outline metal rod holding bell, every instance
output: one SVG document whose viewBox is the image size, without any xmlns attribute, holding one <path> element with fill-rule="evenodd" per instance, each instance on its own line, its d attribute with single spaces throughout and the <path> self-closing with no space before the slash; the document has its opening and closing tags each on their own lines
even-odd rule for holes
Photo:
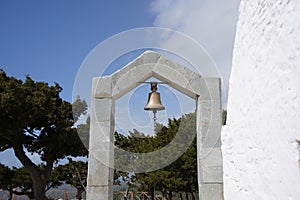
<svg viewBox="0 0 300 200">
<path fill-rule="evenodd" d="M 165 82 L 142 82 L 145 83 L 149 83 L 151 86 L 151 93 L 148 94 L 148 101 L 145 107 L 144 106 L 144 110 L 151 111 L 153 111 L 154 117 L 153 116 L 154 124 L 155 126 L 157 118 L 156 115 L 157 111 L 161 110 L 165 110 L 165 107 L 162 105 L 160 97 L 160 93 L 158 92 L 157 91 L 157 85 L 160 84 L 168 84 Z"/>
</svg>

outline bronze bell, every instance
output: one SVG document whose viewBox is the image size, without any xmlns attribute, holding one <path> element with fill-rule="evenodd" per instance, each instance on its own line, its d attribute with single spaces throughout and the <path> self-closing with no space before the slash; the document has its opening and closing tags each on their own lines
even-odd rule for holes
<svg viewBox="0 0 300 200">
<path fill-rule="evenodd" d="M 150 93 L 149 93 L 148 97 L 148 101 L 145 107 L 144 106 L 144 110 L 150 110 L 154 112 L 155 114 L 157 110 L 164 110 L 165 108 L 162 104 L 160 98 L 160 93 L 156 92 L 157 90 L 157 83 L 155 82 L 151 82 L 151 88 L 152 92 Z"/>
</svg>

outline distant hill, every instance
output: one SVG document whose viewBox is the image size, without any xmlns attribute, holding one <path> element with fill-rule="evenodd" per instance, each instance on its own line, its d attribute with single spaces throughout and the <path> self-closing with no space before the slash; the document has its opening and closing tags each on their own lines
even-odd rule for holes
<svg viewBox="0 0 300 200">
<path fill-rule="evenodd" d="M 57 200 L 55 199 L 63 198 L 64 196 L 64 192 L 66 191 L 67 198 L 70 199 L 75 199 L 76 191 L 76 189 L 67 183 L 56 188 L 51 189 L 46 193 L 48 197 Z M 114 192 L 122 191 L 126 191 L 127 187 L 126 183 L 122 181 L 121 186 L 114 186 Z M 8 200 L 8 193 L 9 192 L 0 190 L 0 200 Z M 27 196 L 17 196 L 16 200 L 28 200 Z M 85 194 L 82 195 L 85 196 Z"/>
<path fill-rule="evenodd" d="M 64 192 L 66 191 L 67 198 L 70 199 L 75 199 L 76 191 L 77 190 L 70 185 L 66 184 L 63 185 L 56 188 L 51 189 L 46 193 L 48 198 L 55 199 L 63 198 L 64 196 Z M 9 192 L 0 190 L 0 200 L 8 200 L 8 193 Z M 26 196 L 17 196 L 16 200 L 27 200 L 30 199 Z"/>
</svg>

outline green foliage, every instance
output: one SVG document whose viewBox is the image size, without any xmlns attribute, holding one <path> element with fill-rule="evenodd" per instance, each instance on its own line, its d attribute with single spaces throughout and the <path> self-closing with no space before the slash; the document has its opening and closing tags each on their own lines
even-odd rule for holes
<svg viewBox="0 0 300 200">
<path fill-rule="evenodd" d="M 84 124 L 79 124 L 77 127 L 77 132 L 83 144 L 86 148 L 87 150 L 89 147 L 89 138 L 90 122 L 90 117 L 88 116 L 86 120 L 86 123 Z"/>
<path fill-rule="evenodd" d="M 68 163 L 64 165 L 60 165 L 55 168 L 52 174 L 53 174 L 53 178 L 57 179 L 58 180 L 67 184 L 69 184 L 76 188 L 77 190 L 76 198 L 78 199 L 82 199 L 82 194 L 85 190 L 85 187 L 87 183 L 87 162 L 79 161 L 72 161 L 70 158 Z"/>
<path fill-rule="evenodd" d="M 21 195 L 28 195 L 26 196 L 31 197 L 33 196 L 32 187 L 32 182 L 30 177 L 29 174 L 24 167 L 20 168 L 12 168 L 12 169 L 2 164 L 0 164 L 0 189 L 5 190 L 9 192 L 10 197 L 12 197 L 12 194 Z M 18 188 L 18 190 L 15 189 Z"/>
<path fill-rule="evenodd" d="M 32 190 L 32 181 L 29 174 L 25 168 L 23 167 L 19 168 L 12 168 L 13 176 L 11 180 L 12 184 L 14 188 L 21 188 L 22 191 L 28 191 Z"/>
<path fill-rule="evenodd" d="M 18 168 L 14 167 L 12 169 L 0 163 L 0 189 L 8 191 L 10 193 L 10 197 L 12 194 L 21 195 L 26 195 L 30 198 L 33 198 L 33 184 L 30 175 L 27 170 L 23 167 Z M 51 175 L 47 182 L 47 189 L 61 185 L 61 182 L 53 176 Z M 42 169 L 45 167 L 39 164 L 39 168 Z M 15 189 L 18 188 L 18 190 Z"/>
<path fill-rule="evenodd" d="M 6 190 L 10 190 L 13 186 L 11 181 L 14 174 L 12 170 L 8 167 L 0 163 L 0 189 Z"/>
<path fill-rule="evenodd" d="M 85 113 L 87 103 L 79 98 L 74 102 L 74 117 L 72 111 L 72 104 L 62 99 L 59 94 L 63 90 L 57 83 L 51 86 L 44 82 L 35 82 L 28 75 L 24 82 L 13 77 L 8 77 L 2 69 L 0 72 L 0 118 L 1 122 L 0 129 L 0 152 L 10 148 L 14 150 L 16 156 L 28 171 L 33 182 L 33 187 L 36 200 L 42 200 L 46 199 L 44 194 L 48 180 L 50 176 L 54 163 L 69 156 L 82 156 L 87 155 L 87 151 L 80 140 L 74 127 L 76 121 L 80 115 Z M 25 148 L 28 153 L 37 153 L 43 162 L 44 167 L 42 168 L 33 163 L 25 153 Z"/>
<path fill-rule="evenodd" d="M 77 188 L 77 187 L 81 187 L 86 185 L 87 171 L 87 162 L 79 161 L 74 161 L 70 160 L 70 162 L 64 165 L 60 165 L 55 168 L 53 174 L 57 175 L 57 179 L 73 186 Z"/>
<path fill-rule="evenodd" d="M 180 138 L 174 146 L 178 147 L 182 145 L 181 141 L 193 141 L 191 145 L 186 150 L 176 161 L 162 169 L 147 173 L 136 173 L 130 176 L 123 175 L 131 184 L 135 184 L 141 190 L 147 190 L 151 194 L 155 189 L 163 192 L 165 197 L 172 195 L 172 192 L 193 192 L 198 191 L 197 174 L 197 152 L 196 141 L 194 137 L 196 133 L 196 116 L 194 112 L 183 116 L 179 119 L 169 119 L 168 125 L 167 127 L 160 124 L 156 124 L 156 134 L 154 137 L 145 135 L 134 130 L 127 136 L 117 133 L 115 133 L 115 145 L 118 147 L 127 151 L 143 153 L 150 152 L 163 148 L 171 142 L 176 137 Z M 176 151 L 176 149 L 171 149 L 169 153 L 172 157 L 172 151 Z M 135 158 L 126 158 L 130 160 Z"/>
<path fill-rule="evenodd" d="M 49 86 L 46 82 L 35 82 L 27 75 L 25 82 L 18 80 L 13 77 L 8 77 L 2 70 L 0 73 L 0 108 L 2 112 L 0 112 L 0 118 L 2 121 L 0 128 L 0 149 L 3 150 L 19 145 L 23 145 L 30 153 L 38 153 L 43 161 L 55 161 L 64 158 L 69 155 L 76 156 L 86 155 L 85 148 L 82 148 L 81 142 L 76 133 L 76 129 L 72 127 L 75 122 L 72 112 L 72 104 L 61 99 L 58 94 L 63 90 L 57 83 L 53 86 Z M 74 103 L 79 108 L 74 108 L 78 112 L 74 115 L 77 121 L 79 114 L 84 114 L 86 107 L 86 103 L 78 98 Z"/>
</svg>

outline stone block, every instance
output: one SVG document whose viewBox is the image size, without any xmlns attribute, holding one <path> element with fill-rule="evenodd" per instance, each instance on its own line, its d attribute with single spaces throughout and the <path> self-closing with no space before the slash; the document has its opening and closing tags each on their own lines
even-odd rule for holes
<svg viewBox="0 0 300 200">
<path fill-rule="evenodd" d="M 99 142 L 112 142 L 113 140 L 113 127 L 110 122 L 98 122 L 94 123 L 91 123 L 90 128 L 90 147 L 94 146 L 92 144 Z"/>
<path fill-rule="evenodd" d="M 202 148 L 200 153 L 198 155 L 198 161 L 200 165 L 200 171 L 202 183 L 223 183 L 223 169 L 222 164 L 223 166 L 221 148 Z"/>
<path fill-rule="evenodd" d="M 168 63 L 161 63 L 160 61 L 160 63 L 156 65 L 153 69 L 153 75 L 159 79 L 163 81 L 166 81 L 172 83 L 173 85 L 177 85 L 183 88 L 186 88 L 187 85 L 190 81 L 193 76 L 193 72 L 185 68 L 177 67 L 180 65 L 174 65 L 174 64 L 170 66 L 170 64 Z"/>
<path fill-rule="evenodd" d="M 99 161 L 106 166 L 108 166 L 113 167 L 114 161 L 114 149 L 109 149 L 111 150 L 96 150 L 90 151 L 90 154 L 93 155 L 94 158 Z"/>
<path fill-rule="evenodd" d="M 203 183 L 223 183 L 223 170 L 222 166 L 204 166 L 202 170 L 202 179 Z"/>
<path fill-rule="evenodd" d="M 197 93 L 200 93 L 199 100 L 212 100 L 219 101 L 221 98 L 221 78 L 207 77 L 206 78 L 202 77 L 199 81 L 199 79 L 194 79 L 192 80 L 187 88 L 188 88 L 196 90 Z"/>
<path fill-rule="evenodd" d="M 199 146 L 200 144 L 202 148 L 211 148 L 220 147 L 221 145 L 221 132 L 222 126 L 220 125 L 209 125 L 203 124 L 205 125 L 200 125 L 199 130 L 200 133 L 201 131 L 201 135 L 198 136 L 200 140 L 199 143 L 200 141 Z"/>
<path fill-rule="evenodd" d="M 200 195 L 202 200 L 223 200 L 223 184 L 202 184 L 201 187 Z"/>
<path fill-rule="evenodd" d="M 221 101 L 219 100 L 214 101 L 210 100 L 201 100 L 197 102 L 198 106 L 197 110 L 198 109 L 199 110 L 198 115 L 199 113 L 199 119 L 198 123 L 200 123 L 206 125 L 221 125 L 222 123 L 222 114 Z"/>
<path fill-rule="evenodd" d="M 92 120 L 97 122 L 110 121 L 114 116 L 114 100 L 105 98 L 106 99 L 97 99 L 93 98 L 92 101 L 91 108 L 92 106 L 91 113 L 91 118 L 94 119 Z"/>
<path fill-rule="evenodd" d="M 193 74 L 196 74 L 188 69 L 182 70 L 177 70 L 170 66 L 158 64 L 153 70 L 153 76 L 158 79 L 162 81 L 168 82 L 168 85 L 188 96 L 194 99 L 196 99 L 197 95 L 191 91 L 187 89 L 186 88 L 186 87 L 191 80 L 195 75 Z"/>
<path fill-rule="evenodd" d="M 109 165 L 104 164 L 101 160 L 98 159 L 93 155 L 97 152 L 90 152 L 89 157 L 89 162 L 88 160 L 89 165 L 88 166 L 88 186 L 106 186 L 110 184 L 113 180 L 111 180 L 111 173 L 113 173 L 113 169 L 108 166 Z"/>
<path fill-rule="evenodd" d="M 113 141 L 109 142 L 105 141 L 103 142 L 95 139 L 95 138 L 94 136 L 90 142 L 90 149 L 88 150 L 93 151 L 108 151 L 114 148 L 114 146 Z"/>
<path fill-rule="evenodd" d="M 109 200 L 113 199 L 113 189 L 108 186 L 88 186 L 87 189 L 87 193 L 86 200 Z"/>
<path fill-rule="evenodd" d="M 155 64 L 144 64 L 142 65 L 136 66 L 131 68 L 125 72 L 124 72 L 121 77 L 120 74 L 114 74 L 112 77 L 113 82 L 112 87 L 112 94 L 115 100 L 121 97 L 136 87 L 140 84 L 140 82 L 146 81 L 148 79 L 152 76 L 152 69 L 154 65 Z"/>
<path fill-rule="evenodd" d="M 111 76 L 105 76 L 103 77 L 96 77 L 92 79 L 92 97 L 95 98 L 111 98 L 112 96 L 112 80 Z"/>
<path fill-rule="evenodd" d="M 202 75 L 194 73 L 192 78 L 190 80 L 188 84 L 187 84 L 185 89 L 189 91 L 195 95 L 196 96 L 200 96 L 201 94 L 201 84 L 205 84 L 204 83 L 203 79 L 204 80 L 201 76 Z"/>
<path fill-rule="evenodd" d="M 162 56 L 159 54 L 155 52 L 151 51 L 145 51 L 144 53 L 135 60 L 132 62 L 135 62 L 137 66 L 138 65 L 150 63 L 157 63 L 158 61 Z"/>
<path fill-rule="evenodd" d="M 194 76 L 195 72 L 186 67 L 175 62 L 167 58 L 162 56 L 158 61 L 158 65 L 156 66 L 166 66 L 171 68 L 171 71 L 177 72 L 182 75 L 183 78 L 189 80 L 190 82 L 190 78 Z M 188 84 L 183 85 L 185 86 Z"/>
<path fill-rule="evenodd" d="M 221 148 L 217 147 L 219 148 L 202 148 L 200 154 L 199 159 L 203 166 L 218 166 L 222 165 L 222 153 Z"/>
</svg>

